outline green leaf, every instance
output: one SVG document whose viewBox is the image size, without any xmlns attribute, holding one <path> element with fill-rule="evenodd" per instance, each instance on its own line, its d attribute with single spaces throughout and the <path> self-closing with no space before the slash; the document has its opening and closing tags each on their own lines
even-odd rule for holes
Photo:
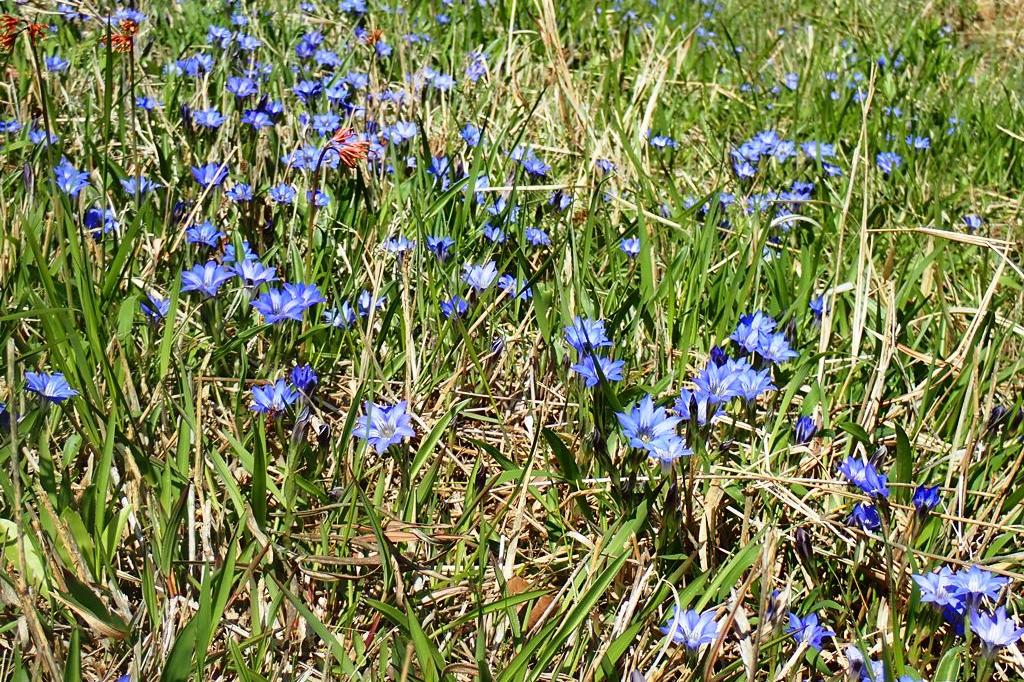
<svg viewBox="0 0 1024 682">
<path fill-rule="evenodd" d="M 913 473 L 913 458 L 911 446 L 908 436 L 900 425 L 895 424 L 896 438 L 896 453 L 892 476 L 895 483 L 910 484 Z M 893 494 L 897 502 L 907 503 L 912 495 L 912 491 L 908 485 L 896 486 Z"/>
<path fill-rule="evenodd" d="M 956 646 L 946 651 L 939 662 L 932 677 L 933 682 L 958 682 L 961 665 L 961 655 L 963 651 L 963 646 Z"/>
<path fill-rule="evenodd" d="M 68 588 L 67 592 L 58 593 L 57 597 L 63 603 L 70 608 L 90 626 L 95 631 L 102 636 L 115 639 L 122 639 L 128 635 L 129 631 L 127 623 L 119 616 L 109 610 L 97 594 L 88 586 L 71 573 L 65 573 L 64 579 Z"/>
<path fill-rule="evenodd" d="M 196 632 L 198 624 L 198 616 L 193 616 L 178 634 L 167 658 L 161 678 L 161 682 L 188 682 L 192 672 L 192 663 L 196 642 Z"/>
</svg>

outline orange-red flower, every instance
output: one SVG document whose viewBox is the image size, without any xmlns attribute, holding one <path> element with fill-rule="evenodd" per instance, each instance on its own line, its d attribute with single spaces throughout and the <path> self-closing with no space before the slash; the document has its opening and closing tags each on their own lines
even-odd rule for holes
<svg viewBox="0 0 1024 682">
<path fill-rule="evenodd" d="M 328 144 L 336 150 L 343 165 L 350 169 L 355 167 L 358 162 L 367 158 L 370 146 L 368 140 L 360 140 L 356 138 L 356 134 L 351 128 L 340 128 L 332 137 Z"/>
<path fill-rule="evenodd" d="M 46 24 L 36 23 L 28 23 L 27 28 L 30 39 L 34 42 L 46 36 L 49 30 L 48 26 Z"/>
<path fill-rule="evenodd" d="M 380 29 L 373 29 L 367 32 L 363 40 L 366 45 L 370 46 L 374 46 L 377 42 L 381 40 L 383 36 L 383 31 Z"/>
</svg>

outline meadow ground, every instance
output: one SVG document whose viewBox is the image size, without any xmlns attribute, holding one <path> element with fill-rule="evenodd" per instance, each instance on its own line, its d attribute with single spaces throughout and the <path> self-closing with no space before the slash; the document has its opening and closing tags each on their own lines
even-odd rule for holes
<svg viewBox="0 0 1024 682">
<path fill-rule="evenodd" d="M 132 6 L 6 1 L 0 27 L 0 302 L 0 678 L 7 680 L 705 680 L 1010 680 L 1024 677 L 1019 610 L 1024 569 L 1024 339 L 1022 13 L 1013 3 L 744 0 L 448 0 L 444 2 L 155 0 Z"/>
</svg>

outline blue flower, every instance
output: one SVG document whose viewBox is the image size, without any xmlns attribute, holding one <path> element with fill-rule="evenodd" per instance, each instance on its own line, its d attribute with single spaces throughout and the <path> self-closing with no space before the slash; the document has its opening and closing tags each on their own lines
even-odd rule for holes
<svg viewBox="0 0 1024 682">
<path fill-rule="evenodd" d="M 852 483 L 871 497 L 888 497 L 889 493 L 887 486 L 887 476 L 879 473 L 873 464 L 858 457 L 851 455 L 839 466 L 839 473 L 846 477 L 848 481 Z"/>
<path fill-rule="evenodd" d="M 362 291 L 357 299 L 357 308 L 360 316 L 364 317 L 368 316 L 372 308 L 383 309 L 386 305 L 386 297 L 374 297 L 369 290 Z"/>
<path fill-rule="evenodd" d="M 551 166 L 539 159 L 531 149 L 524 157 L 521 162 L 522 165 L 527 174 L 533 178 L 544 178 L 551 169 Z"/>
<path fill-rule="evenodd" d="M 305 308 L 286 290 L 271 288 L 261 294 L 251 302 L 252 307 L 258 311 L 267 324 L 276 324 L 285 320 L 302 321 Z"/>
<path fill-rule="evenodd" d="M 918 151 L 930 149 L 930 138 L 926 136 L 922 136 L 908 135 L 905 139 L 907 145 L 916 151 Z"/>
<path fill-rule="evenodd" d="M 812 298 L 809 302 L 809 307 L 815 319 L 820 321 L 826 308 L 825 300 L 823 294 Z"/>
<path fill-rule="evenodd" d="M 450 249 L 456 243 L 450 236 L 443 235 L 441 236 L 427 236 L 426 241 L 427 249 L 435 255 L 442 262 L 446 260 L 449 254 Z"/>
<path fill-rule="evenodd" d="M 132 176 L 119 180 L 122 187 L 127 194 L 140 197 L 161 187 L 159 183 L 154 182 L 143 176 Z"/>
<path fill-rule="evenodd" d="M 786 632 L 791 635 L 799 642 L 807 643 L 809 647 L 817 651 L 821 650 L 823 639 L 835 637 L 835 632 L 831 629 L 820 625 L 817 615 L 812 613 L 801 619 L 797 614 L 790 612 L 789 617 L 789 622 Z"/>
<path fill-rule="evenodd" d="M 97 207 L 91 207 L 85 211 L 83 218 L 83 224 L 95 240 L 99 240 L 104 235 L 118 230 L 118 223 L 115 213 L 109 209 L 101 209 Z"/>
<path fill-rule="evenodd" d="M 364 405 L 364 414 L 357 419 L 353 432 L 354 436 L 359 439 L 366 440 L 370 446 L 374 448 L 378 454 L 382 454 L 390 447 L 400 443 L 404 440 L 415 436 L 415 432 L 412 427 L 411 416 L 406 413 L 407 404 L 404 400 L 392 406 L 379 405 L 367 400 Z"/>
<path fill-rule="evenodd" d="M 962 221 L 967 229 L 972 232 L 976 231 L 981 228 L 984 223 L 981 217 L 975 214 L 970 214 L 962 216 Z"/>
<path fill-rule="evenodd" d="M 631 238 L 624 238 L 621 240 L 620 247 L 621 251 L 627 255 L 630 259 L 634 259 L 639 255 L 640 249 L 640 240 L 636 237 Z"/>
<path fill-rule="evenodd" d="M 498 275 L 495 262 L 489 260 L 486 264 L 479 265 L 465 264 L 462 279 L 475 291 L 480 292 L 484 291 L 490 287 Z"/>
<path fill-rule="evenodd" d="M 721 404 L 711 399 L 708 393 L 700 389 L 693 391 L 682 389 L 674 404 L 674 410 L 684 421 L 695 421 L 700 426 L 705 426 L 724 413 Z"/>
<path fill-rule="evenodd" d="M 203 265 L 198 264 L 189 270 L 183 271 L 181 277 L 182 283 L 181 292 L 198 291 L 208 298 L 215 296 L 222 285 L 234 276 L 231 270 L 213 261 L 210 261 Z"/>
<path fill-rule="evenodd" d="M 45 373 L 28 371 L 25 375 L 26 382 L 25 389 L 52 403 L 59 403 L 80 394 L 75 389 L 71 388 L 67 381 L 62 373 Z"/>
<path fill-rule="evenodd" d="M 668 416 L 664 408 L 655 406 L 652 395 L 648 394 L 627 413 L 617 413 L 616 416 L 630 445 L 654 454 L 658 449 L 667 449 L 669 445 L 669 440 L 678 437 L 675 428 L 682 418 Z"/>
<path fill-rule="evenodd" d="M 794 426 L 794 434 L 795 442 L 799 444 L 805 444 L 811 441 L 816 435 L 818 428 L 813 418 L 805 415 L 800 417 L 796 422 Z"/>
<path fill-rule="evenodd" d="M 246 109 L 243 113 L 240 119 L 242 123 L 248 125 L 257 130 L 273 126 L 273 120 L 270 115 L 264 111 L 256 109 Z"/>
<path fill-rule="evenodd" d="M 157 323 L 164 319 L 168 313 L 170 308 L 170 301 L 153 293 L 147 293 L 147 301 L 140 302 L 140 309 L 150 323 Z"/>
<path fill-rule="evenodd" d="M 310 365 L 307 363 L 302 365 L 298 365 L 292 368 L 289 375 L 290 381 L 300 393 L 308 396 L 318 383 L 318 377 Z"/>
<path fill-rule="evenodd" d="M 460 136 L 466 144 L 468 146 L 472 148 L 478 146 L 481 140 L 481 130 L 475 125 L 471 123 L 466 123 L 460 131 Z"/>
<path fill-rule="evenodd" d="M 895 170 L 899 168 L 902 164 L 903 159 L 900 155 L 894 152 L 881 152 L 876 155 L 876 165 L 885 175 L 889 175 Z"/>
<path fill-rule="evenodd" d="M 703 646 L 713 643 L 718 637 L 720 630 L 720 625 L 715 619 L 715 612 L 712 608 L 701 614 L 694 610 L 682 610 L 676 605 L 670 620 L 665 625 L 660 627 L 662 633 L 671 638 L 674 643 L 685 645 L 689 650 L 697 651 Z"/>
<path fill-rule="evenodd" d="M 1016 620 L 1007 616 L 1005 607 L 998 607 L 992 615 L 977 611 L 972 611 L 970 618 L 971 628 L 983 642 L 987 656 L 991 656 L 995 650 L 1014 644 L 1024 636 L 1024 628 L 1017 628 Z"/>
<path fill-rule="evenodd" d="M 384 130 L 384 135 L 391 144 L 401 144 L 414 139 L 418 133 L 418 127 L 415 122 L 407 121 L 400 121 Z"/>
<path fill-rule="evenodd" d="M 524 232 L 524 235 L 528 243 L 533 246 L 547 246 L 551 244 L 551 240 L 547 233 L 543 230 L 535 227 L 527 227 Z"/>
<path fill-rule="evenodd" d="M 624 361 L 591 355 L 586 355 L 577 363 L 569 368 L 584 379 L 586 388 L 592 388 L 598 385 L 601 379 L 597 368 L 608 382 L 619 381 L 623 378 L 622 372 L 624 365 Z"/>
<path fill-rule="evenodd" d="M 609 347 L 613 344 L 606 334 L 603 320 L 593 320 L 576 316 L 571 325 L 567 326 L 564 331 L 566 341 L 580 354 L 585 354 L 602 347 Z"/>
<path fill-rule="evenodd" d="M 650 147 L 661 150 L 668 149 L 674 149 L 678 147 L 678 143 L 667 135 L 657 135 L 648 136 Z"/>
<path fill-rule="evenodd" d="M 235 252 L 235 248 L 233 244 L 229 244 L 225 246 L 224 251 L 223 262 L 226 264 L 230 264 L 236 262 L 237 260 Z M 257 260 L 258 258 L 254 251 L 253 252 L 248 241 L 243 241 L 242 246 L 243 255 L 242 256 L 243 260 Z"/>
<path fill-rule="evenodd" d="M 791 349 L 784 333 L 760 334 L 755 352 L 765 360 L 772 363 L 779 364 L 794 358 L 798 357 L 799 353 Z"/>
<path fill-rule="evenodd" d="M 725 365 L 719 365 L 714 362 L 708 362 L 702 370 L 694 377 L 693 382 L 699 391 L 706 395 L 709 401 L 714 404 L 723 404 L 728 402 L 739 395 L 737 382 L 740 373 L 750 366 L 745 362 L 728 361 Z"/>
<path fill-rule="evenodd" d="M 269 189 L 268 195 L 273 202 L 277 204 L 293 204 L 298 192 L 289 184 L 282 183 Z"/>
<path fill-rule="evenodd" d="M 218 248 L 225 234 L 221 232 L 209 221 L 204 222 L 187 228 L 186 233 L 186 241 L 190 244 L 199 244 L 207 246 L 211 248 Z"/>
<path fill-rule="evenodd" d="M 874 506 L 866 503 L 857 503 L 854 507 L 846 522 L 850 525 L 868 531 L 878 530 L 881 526 L 880 516 Z"/>
<path fill-rule="evenodd" d="M 277 280 L 275 268 L 265 265 L 257 259 L 248 259 L 234 265 L 231 269 L 244 283 L 247 287 L 254 288 Z"/>
<path fill-rule="evenodd" d="M 250 78 L 242 76 L 232 76 L 227 79 L 226 89 L 240 99 L 244 99 L 257 94 L 259 90 L 257 84 Z"/>
<path fill-rule="evenodd" d="M 984 596 L 993 601 L 997 601 L 1000 591 L 1009 583 L 1009 579 L 973 565 L 967 569 L 959 571 L 955 574 L 954 580 L 958 597 L 970 605 L 977 605 Z"/>
<path fill-rule="evenodd" d="M 919 485 L 914 492 L 912 500 L 916 510 L 921 514 L 926 514 L 934 509 L 940 503 L 939 490 L 939 486 L 931 486 Z"/>
<path fill-rule="evenodd" d="M 252 387 L 250 409 L 255 412 L 275 417 L 286 411 L 287 407 L 295 403 L 299 396 L 298 392 L 283 379 L 278 379 L 272 384 Z"/>
<path fill-rule="evenodd" d="M 217 129 L 227 120 L 217 109 L 212 109 L 193 111 L 191 114 L 192 121 L 198 126 L 211 129 Z"/>
<path fill-rule="evenodd" d="M 462 317 L 468 312 L 469 304 L 466 300 L 456 294 L 449 300 L 444 300 L 439 303 L 440 310 L 444 317 L 448 319 L 455 317 Z"/>
<path fill-rule="evenodd" d="M 85 171 L 78 171 L 66 158 L 62 157 L 61 161 L 54 169 L 54 173 L 57 186 L 64 193 L 72 197 L 77 197 L 81 190 L 89 185 L 89 173 Z"/>
<path fill-rule="evenodd" d="M 761 394 L 776 390 L 776 388 L 772 383 L 768 369 L 758 371 L 749 366 L 735 374 L 734 386 L 734 390 L 739 397 L 746 401 L 750 402 L 756 400 Z"/>
<path fill-rule="evenodd" d="M 325 299 L 317 286 L 311 284 L 301 283 L 286 283 L 283 285 L 285 290 L 304 310 L 317 304 L 326 303 Z"/>
<path fill-rule="evenodd" d="M 293 91 L 297 97 L 305 103 L 317 98 L 323 91 L 323 85 L 321 81 L 317 80 L 302 80 L 293 87 Z"/>
<path fill-rule="evenodd" d="M 160 101 L 145 95 L 136 97 L 135 103 L 136 107 L 145 111 L 149 112 L 162 107 L 162 105 Z"/>
<path fill-rule="evenodd" d="M 912 578 L 919 588 L 921 602 L 930 603 L 940 608 L 952 607 L 958 609 L 962 603 L 957 593 L 958 587 L 955 574 L 947 567 L 942 567 L 936 571 L 924 574 L 913 574 Z"/>
<path fill-rule="evenodd" d="M 483 227 L 483 236 L 492 243 L 499 244 L 506 242 L 506 235 L 502 228 L 488 223 Z"/>
<path fill-rule="evenodd" d="M 756 311 L 752 314 L 740 316 L 739 325 L 729 337 L 748 353 L 753 353 L 758 350 L 761 335 L 772 332 L 777 324 L 775 320 L 761 311 Z"/>
<path fill-rule="evenodd" d="M 344 302 L 340 309 L 334 309 L 324 310 L 323 317 L 325 323 L 332 327 L 340 329 L 347 329 L 351 327 L 355 324 L 357 318 L 353 310 L 348 302 Z"/>
<path fill-rule="evenodd" d="M 479 51 L 471 51 L 468 56 L 468 63 L 466 67 L 465 75 L 471 82 L 475 83 L 487 73 L 487 65 L 485 55 Z M 437 19 L 441 24 L 441 15 L 438 15 Z"/>
<path fill-rule="evenodd" d="M 193 177 L 198 184 L 204 188 L 220 186 L 227 177 L 228 173 L 226 165 L 222 165 L 214 162 L 198 167 L 192 167 L 191 172 Z"/>
<path fill-rule="evenodd" d="M 605 159 L 596 159 L 595 164 L 596 168 L 604 175 L 609 175 L 615 172 L 616 168 L 615 164 L 609 160 Z"/>
<path fill-rule="evenodd" d="M 573 200 L 572 195 L 567 193 L 562 190 L 556 190 L 551 196 L 548 201 L 548 205 L 555 207 L 559 211 L 565 211 L 571 204 Z"/>
<path fill-rule="evenodd" d="M 692 456 L 693 452 L 686 444 L 682 437 L 677 436 L 673 436 L 668 438 L 663 442 L 648 450 L 648 456 L 659 461 L 664 471 L 670 469 L 673 463 L 680 458 Z"/>
<path fill-rule="evenodd" d="M 387 240 L 381 245 L 384 250 L 395 255 L 400 259 L 410 252 L 414 250 L 416 242 L 412 241 L 401 235 Z"/>
<path fill-rule="evenodd" d="M 247 202 L 253 200 L 253 191 L 251 186 L 245 183 L 237 183 L 225 192 L 225 196 L 230 200 L 234 202 Z"/>
<path fill-rule="evenodd" d="M 532 298 L 532 288 L 524 286 L 521 289 L 517 278 L 510 274 L 503 274 L 498 281 L 498 289 L 502 292 L 510 296 L 515 297 L 521 300 L 526 300 Z"/>
<path fill-rule="evenodd" d="M 69 65 L 68 61 L 64 59 L 59 55 L 45 56 L 44 62 L 46 70 L 50 72 L 61 72 L 66 71 Z"/>
<path fill-rule="evenodd" d="M 316 190 L 315 199 L 312 190 L 306 192 L 306 197 L 307 201 L 313 203 L 317 207 L 324 207 L 330 204 L 330 197 L 323 191 L 319 189 Z"/>
</svg>

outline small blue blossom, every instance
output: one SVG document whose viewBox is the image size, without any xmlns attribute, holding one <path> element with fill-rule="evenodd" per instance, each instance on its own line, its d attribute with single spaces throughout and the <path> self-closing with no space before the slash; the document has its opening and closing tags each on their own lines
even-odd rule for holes
<svg viewBox="0 0 1024 682">
<path fill-rule="evenodd" d="M 277 280 L 275 268 L 266 265 L 254 258 L 245 260 L 232 266 L 231 269 L 243 282 L 248 288 L 255 288 L 273 282 Z"/>
<path fill-rule="evenodd" d="M 219 248 L 221 241 L 226 235 L 221 232 L 209 221 L 204 222 L 190 227 L 186 229 L 186 241 L 190 244 L 198 244 L 207 246 L 211 248 Z"/>
<path fill-rule="evenodd" d="M 534 227 L 526 227 L 524 233 L 524 235 L 528 243 L 532 246 L 548 246 L 551 244 L 551 240 L 548 234 L 544 230 Z"/>
<path fill-rule="evenodd" d="M 234 275 L 230 269 L 211 261 L 203 265 L 198 264 L 189 270 L 183 271 L 181 277 L 182 285 L 181 292 L 198 291 L 208 298 L 214 297 L 224 283 L 231 279 Z"/>
<path fill-rule="evenodd" d="M 253 191 L 251 186 L 245 183 L 237 183 L 225 192 L 225 197 L 226 197 L 233 202 L 240 203 L 251 201 L 254 196 Z"/>
<path fill-rule="evenodd" d="M 89 173 L 85 171 L 78 171 L 66 158 L 62 157 L 61 161 L 54 169 L 55 180 L 58 188 L 63 192 L 71 197 L 77 197 L 81 190 L 89 185 Z"/>
<path fill-rule="evenodd" d="M 481 292 L 487 290 L 492 284 L 498 275 L 495 262 L 489 260 L 486 264 L 479 265 L 465 264 L 462 278 L 474 291 Z"/>
<path fill-rule="evenodd" d="M 80 394 L 75 389 L 71 388 L 67 381 L 62 373 L 48 373 L 27 371 L 25 375 L 25 389 L 52 403 L 59 403 Z"/>
<path fill-rule="evenodd" d="M 870 497 L 888 497 L 887 476 L 879 473 L 873 464 L 856 456 L 851 455 L 839 466 L 839 472 L 851 483 L 859 488 Z"/>
<path fill-rule="evenodd" d="M 564 331 L 566 341 L 581 355 L 588 354 L 592 351 L 604 347 L 609 347 L 613 344 L 606 334 L 604 320 L 594 320 L 577 316 L 571 325 L 567 326 Z"/>
<path fill-rule="evenodd" d="M 811 441 L 816 435 L 818 428 L 813 418 L 805 415 L 800 417 L 796 422 L 794 426 L 794 434 L 795 442 L 799 444 L 805 444 Z"/>
<path fill-rule="evenodd" d="M 169 312 L 170 306 L 170 300 L 150 292 L 147 295 L 147 300 L 140 303 L 140 309 L 149 322 L 154 324 L 163 320 Z"/>
<path fill-rule="evenodd" d="M 880 529 L 881 525 L 881 520 L 877 510 L 874 506 L 866 503 L 857 503 L 854 507 L 846 522 L 850 525 L 868 531 L 872 531 Z"/>
<path fill-rule="evenodd" d="M 306 364 L 294 366 L 289 374 L 289 378 L 293 386 L 302 394 L 307 396 L 311 394 L 318 382 L 318 376 L 307 362 Z"/>
<path fill-rule="evenodd" d="M 216 187 L 221 185 L 227 177 L 228 173 L 226 166 L 216 163 L 210 163 L 203 166 L 191 168 L 192 176 L 199 185 L 204 188 Z"/>
<path fill-rule="evenodd" d="M 443 316 L 447 319 L 455 317 L 463 317 L 469 310 L 469 302 L 457 295 L 448 300 L 442 300 L 439 304 L 440 310 Z"/>
<path fill-rule="evenodd" d="M 460 136 L 468 147 L 475 147 L 479 145 L 481 141 L 481 131 L 478 127 L 471 123 L 466 123 L 460 131 Z"/>
<path fill-rule="evenodd" d="M 876 155 L 876 165 L 885 175 L 889 175 L 901 166 L 903 160 L 901 156 L 894 152 L 881 152 Z"/>
<path fill-rule="evenodd" d="M 295 403 L 299 396 L 298 392 L 283 379 L 278 379 L 274 383 L 260 386 L 253 386 L 251 390 L 251 398 L 250 409 L 254 412 L 274 417 L 281 415 L 289 406 Z"/>
<path fill-rule="evenodd" d="M 632 238 L 624 238 L 621 240 L 620 247 L 621 251 L 626 254 L 627 258 L 634 259 L 639 255 L 640 249 L 640 238 L 634 237 Z"/>
<path fill-rule="evenodd" d="M 357 419 L 353 432 L 354 437 L 364 440 L 380 454 L 386 452 L 390 447 L 416 435 L 412 426 L 411 417 L 406 411 L 408 404 L 403 400 L 392 406 L 379 405 L 367 400 L 364 405 L 364 414 Z"/>
<path fill-rule="evenodd" d="M 676 644 L 685 645 L 689 650 L 696 651 L 706 645 L 713 643 L 719 635 L 721 626 L 715 619 L 715 613 L 714 609 L 699 613 L 694 610 L 682 610 L 678 606 L 674 606 L 672 615 L 668 623 L 660 627 L 661 632 L 670 638 Z"/>
<path fill-rule="evenodd" d="M 426 241 L 427 249 L 437 257 L 440 261 L 444 262 L 448 257 L 451 249 L 455 242 L 452 238 L 446 235 L 439 236 L 427 236 Z"/>
<path fill-rule="evenodd" d="M 288 184 L 284 183 L 271 187 L 268 191 L 268 196 L 275 204 L 293 204 L 297 194 L 295 188 Z"/>
<path fill-rule="evenodd" d="M 647 393 L 641 401 L 627 412 L 622 412 L 615 414 L 629 443 L 633 447 L 654 453 L 659 449 L 668 449 L 670 439 L 678 438 L 675 428 L 682 418 L 669 416 L 664 408 L 655 405 L 651 395 Z"/>
<path fill-rule="evenodd" d="M 970 619 L 971 630 L 983 641 L 986 655 L 992 656 L 996 650 L 1012 645 L 1024 637 L 1024 628 L 1018 628 L 1016 620 L 1008 616 L 1004 607 L 1000 606 L 991 615 L 978 611 L 971 612 Z"/>
<path fill-rule="evenodd" d="M 625 362 L 593 355 L 586 355 L 578 362 L 572 365 L 569 369 L 583 377 L 586 388 L 592 388 L 600 384 L 601 378 L 598 372 L 598 368 L 608 382 L 620 381 L 623 377 L 622 372 Z"/>
<path fill-rule="evenodd" d="M 805 643 L 814 650 L 820 651 L 825 638 L 835 638 L 835 632 L 831 629 L 820 625 L 817 615 L 812 613 L 803 618 L 792 612 L 789 615 L 789 623 L 786 629 L 787 634 L 791 635 L 799 642 Z"/>
<path fill-rule="evenodd" d="M 915 489 L 912 500 L 915 508 L 919 514 L 927 514 L 938 506 L 940 501 L 939 490 L 939 486 L 930 486 L 920 485 Z"/>
</svg>

